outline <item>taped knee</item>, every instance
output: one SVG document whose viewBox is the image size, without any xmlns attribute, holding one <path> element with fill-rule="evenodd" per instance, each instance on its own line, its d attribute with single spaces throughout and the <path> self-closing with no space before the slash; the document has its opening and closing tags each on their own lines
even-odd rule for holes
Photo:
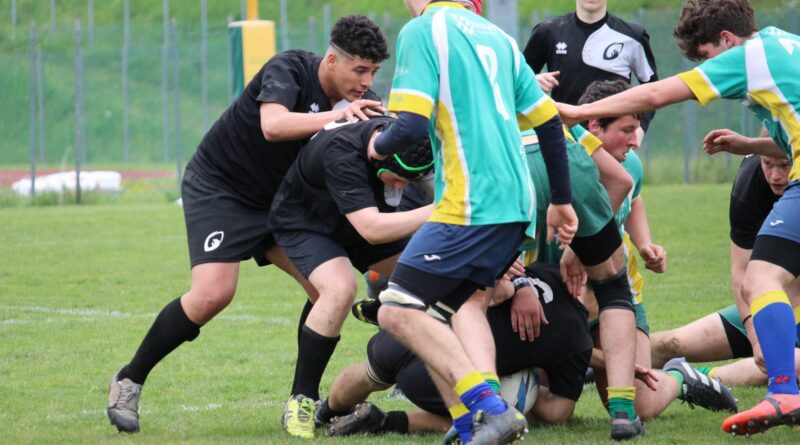
<svg viewBox="0 0 800 445">
<path fill-rule="evenodd" d="M 423 311 L 430 316 L 440 321 L 447 323 L 454 312 L 451 308 L 439 303 L 434 306 L 429 306 L 422 300 L 415 296 L 405 289 L 393 282 L 389 282 L 387 289 L 381 292 L 379 298 L 382 305 L 392 306 Z"/>
<path fill-rule="evenodd" d="M 634 311 L 631 292 L 627 274 L 627 269 L 623 267 L 623 270 L 616 275 L 606 279 L 598 280 L 590 280 L 590 284 L 594 290 L 600 313 L 601 312 L 608 309 L 624 309 Z"/>
</svg>

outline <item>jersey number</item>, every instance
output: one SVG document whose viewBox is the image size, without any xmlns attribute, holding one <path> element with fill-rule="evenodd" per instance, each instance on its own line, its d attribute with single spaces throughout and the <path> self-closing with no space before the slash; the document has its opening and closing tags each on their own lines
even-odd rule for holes
<svg viewBox="0 0 800 445">
<path fill-rule="evenodd" d="M 789 55 L 792 55 L 795 49 L 800 47 L 800 41 L 792 39 L 786 38 L 779 38 L 778 40 L 781 45 L 785 48 Z"/>
<path fill-rule="evenodd" d="M 492 48 L 484 45 L 476 45 L 476 49 L 481 59 L 482 64 L 492 84 L 496 108 L 499 114 L 506 120 L 510 119 L 509 114 L 504 104 L 499 86 L 496 81 L 498 67 L 496 53 Z"/>
</svg>

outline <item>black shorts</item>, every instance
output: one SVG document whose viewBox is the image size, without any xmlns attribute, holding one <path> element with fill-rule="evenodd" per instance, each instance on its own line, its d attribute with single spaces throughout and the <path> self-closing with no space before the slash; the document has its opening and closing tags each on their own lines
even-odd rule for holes
<svg viewBox="0 0 800 445">
<path fill-rule="evenodd" d="M 408 242 L 407 238 L 383 244 L 372 245 L 358 235 L 346 240 L 337 240 L 331 237 L 313 232 L 301 231 L 293 231 L 289 232 L 277 231 L 274 235 L 279 245 L 302 275 L 306 278 L 320 265 L 334 258 L 341 257 L 348 257 L 354 267 L 364 274 L 371 265 L 401 253 Z"/>
<path fill-rule="evenodd" d="M 369 340 L 367 348 L 368 364 L 368 373 L 373 380 L 379 383 L 388 385 L 395 384 L 412 403 L 423 410 L 445 417 L 449 418 L 450 414 L 431 378 L 423 361 L 418 358 L 409 350 L 387 332 L 381 330 Z"/>
<path fill-rule="evenodd" d="M 183 177 L 181 191 L 191 266 L 206 263 L 222 263 L 239 262 L 253 257 L 260 267 L 270 264 L 265 257 L 266 250 L 277 243 L 266 226 L 270 206 L 256 207 L 245 205 L 237 194 L 220 185 L 205 179 L 191 168 L 187 168 Z"/>
<path fill-rule="evenodd" d="M 588 367 L 591 356 L 591 349 L 586 351 L 580 352 L 556 361 L 542 368 L 547 374 L 550 393 L 575 401 L 578 400 L 583 390 L 585 374 Z"/>
</svg>

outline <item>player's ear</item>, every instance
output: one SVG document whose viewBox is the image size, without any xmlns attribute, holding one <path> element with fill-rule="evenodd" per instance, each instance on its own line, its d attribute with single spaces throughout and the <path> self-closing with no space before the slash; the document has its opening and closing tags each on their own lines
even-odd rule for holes
<svg viewBox="0 0 800 445">
<path fill-rule="evenodd" d="M 599 120 L 592 119 L 587 122 L 587 128 L 590 132 L 591 133 L 596 136 L 596 135 L 601 133 L 603 129 L 600 124 Z"/>
</svg>

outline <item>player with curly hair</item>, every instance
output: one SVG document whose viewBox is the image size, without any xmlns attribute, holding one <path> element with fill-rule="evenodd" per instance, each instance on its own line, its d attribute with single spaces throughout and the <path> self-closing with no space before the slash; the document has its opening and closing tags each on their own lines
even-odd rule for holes
<svg viewBox="0 0 800 445">
<path fill-rule="evenodd" d="M 722 423 L 722 430 L 737 435 L 747 435 L 764 431 L 775 426 L 800 424 L 800 401 L 794 359 L 794 346 L 797 333 L 795 321 L 800 315 L 785 290 L 800 274 L 800 118 L 800 91 L 797 80 L 800 75 L 800 37 L 771 26 L 757 30 L 753 9 L 746 0 L 690 0 L 683 7 L 680 20 L 674 32 L 686 57 L 705 61 L 696 68 L 657 82 L 638 86 L 600 101 L 578 107 L 560 104 L 559 109 L 565 120 L 574 121 L 638 113 L 693 99 L 704 105 L 718 98 L 743 100 L 768 129 L 772 141 L 747 145 L 741 154 L 759 154 L 775 157 L 788 157 L 794 160 L 787 186 L 760 229 L 742 281 L 741 296 L 737 304 L 750 340 L 756 362 L 767 372 L 769 393 L 755 407 L 731 416 Z M 704 150 L 714 153 L 730 143 L 726 135 L 713 132 L 704 139 Z"/>
<path fill-rule="evenodd" d="M 240 262 L 252 258 L 261 266 L 273 263 L 300 281 L 311 298 L 316 296 L 314 289 L 292 265 L 278 246 L 266 223 L 274 196 L 284 176 L 305 142 L 328 122 L 343 118 L 351 120 L 381 113 L 381 102 L 370 88 L 382 61 L 389 57 L 386 40 L 378 26 L 364 16 L 348 16 L 337 21 L 331 33 L 330 44 L 323 58 L 302 50 L 291 50 L 278 54 L 269 60 L 248 84 L 240 96 L 222 115 L 203 138 L 186 168 L 182 185 L 182 196 L 192 274 L 191 289 L 166 305 L 159 313 L 130 362 L 117 371 L 111 379 L 106 413 L 112 425 L 122 432 L 138 432 L 140 428 L 138 407 L 143 385 L 152 369 L 169 354 L 185 342 L 194 340 L 200 333 L 200 329 L 232 301 L 238 280 Z"/>
</svg>

